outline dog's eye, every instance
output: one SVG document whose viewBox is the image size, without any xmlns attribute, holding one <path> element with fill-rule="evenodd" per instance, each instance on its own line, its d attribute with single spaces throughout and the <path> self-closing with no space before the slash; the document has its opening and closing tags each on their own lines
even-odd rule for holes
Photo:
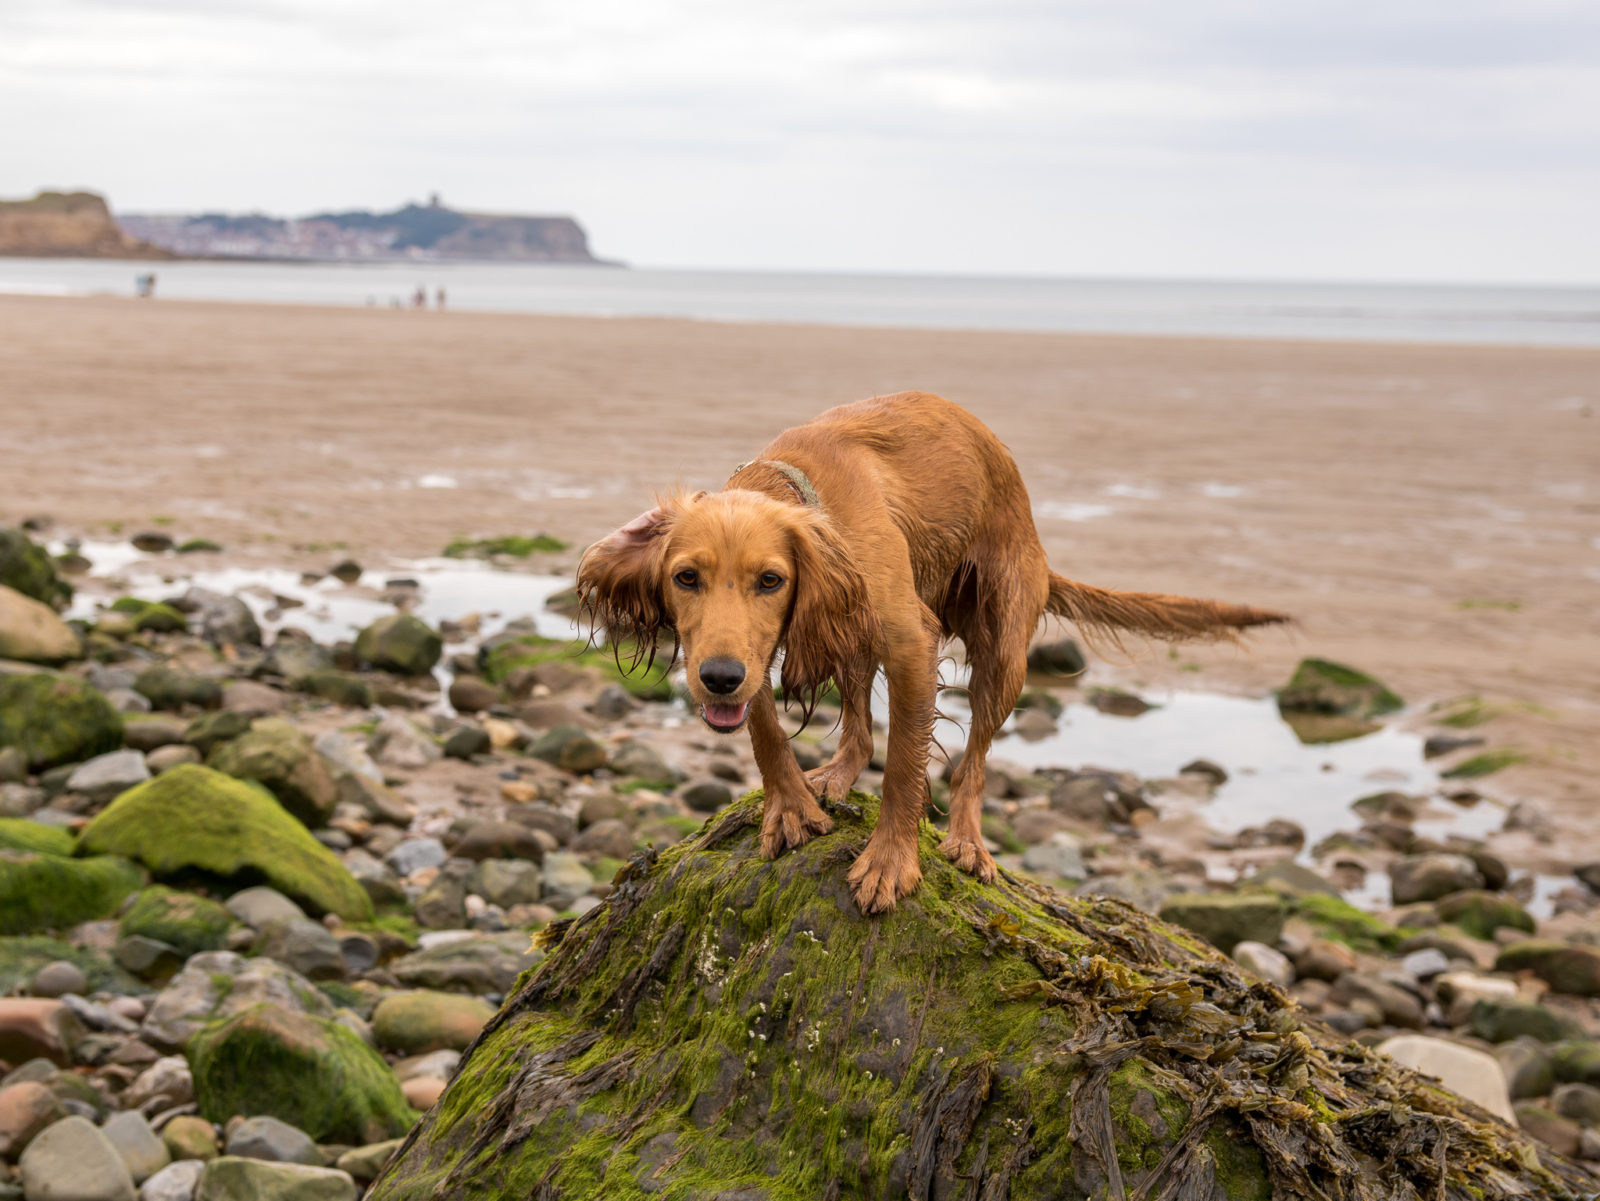
<svg viewBox="0 0 1600 1201">
<path fill-rule="evenodd" d="M 685 569 L 675 574 L 674 579 L 679 586 L 690 590 L 696 589 L 698 582 L 698 573 L 693 569 Z"/>
<path fill-rule="evenodd" d="M 759 587 L 762 592 L 773 592 L 780 588 L 784 582 L 783 577 L 775 572 L 768 571 L 762 574 L 759 579 Z"/>
</svg>

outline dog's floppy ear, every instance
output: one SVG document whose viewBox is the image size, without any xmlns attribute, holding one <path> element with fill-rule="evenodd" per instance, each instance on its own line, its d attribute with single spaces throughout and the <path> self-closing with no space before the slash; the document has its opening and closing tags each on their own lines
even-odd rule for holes
<svg viewBox="0 0 1600 1201">
<path fill-rule="evenodd" d="M 849 687 L 848 673 L 872 662 L 872 649 L 877 640 L 878 622 L 870 604 L 866 583 L 833 523 L 821 513 L 808 512 L 794 525 L 791 536 L 795 565 L 794 598 L 784 641 L 785 649 L 781 677 L 786 696 L 802 698 L 808 710 L 817 692 L 831 679 L 836 679 L 842 691 Z"/>
<path fill-rule="evenodd" d="M 653 663 L 661 633 L 673 634 L 671 619 L 663 600 L 662 592 L 666 537 L 679 510 L 676 500 L 664 500 L 588 548 L 580 561 L 576 586 L 582 610 L 618 653 L 632 652 L 636 662 L 647 658 Z"/>
</svg>

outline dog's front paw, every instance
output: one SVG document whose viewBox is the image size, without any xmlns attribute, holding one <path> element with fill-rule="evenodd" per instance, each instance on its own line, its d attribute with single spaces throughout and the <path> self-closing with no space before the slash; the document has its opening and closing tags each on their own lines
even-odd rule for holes
<svg viewBox="0 0 1600 1201">
<path fill-rule="evenodd" d="M 993 883 L 997 877 L 997 865 L 987 849 L 979 842 L 950 835 L 940 845 L 938 850 L 960 870 L 974 876 L 984 883 Z"/>
<path fill-rule="evenodd" d="M 859 907 L 866 914 L 883 913 L 893 908 L 898 900 L 910 894 L 917 886 L 921 878 L 916 842 L 906 847 L 891 846 L 875 838 L 870 840 L 851 868 L 847 878 Z"/>
<path fill-rule="evenodd" d="M 787 850 L 797 849 L 815 837 L 831 832 L 834 822 L 808 793 L 794 799 L 769 792 L 764 805 L 762 822 L 761 851 L 764 858 L 773 859 Z"/>
<path fill-rule="evenodd" d="M 833 761 L 805 773 L 808 784 L 813 794 L 820 799 L 835 802 L 845 801 L 860 773 L 859 769 L 853 770 L 847 765 Z"/>
</svg>

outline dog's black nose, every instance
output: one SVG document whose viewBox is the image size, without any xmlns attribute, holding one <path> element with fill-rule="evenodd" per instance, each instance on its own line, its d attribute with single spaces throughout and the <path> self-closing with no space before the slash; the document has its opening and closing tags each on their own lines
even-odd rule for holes
<svg viewBox="0 0 1600 1201">
<path fill-rule="evenodd" d="M 741 663 L 731 658 L 714 658 L 703 662 L 699 672 L 701 681 L 708 690 L 719 695 L 726 695 L 735 692 L 745 680 L 745 669 Z"/>
</svg>

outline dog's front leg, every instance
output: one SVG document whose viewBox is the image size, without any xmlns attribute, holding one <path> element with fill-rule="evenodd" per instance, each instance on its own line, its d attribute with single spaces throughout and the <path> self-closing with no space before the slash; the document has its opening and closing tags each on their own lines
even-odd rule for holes
<svg viewBox="0 0 1600 1201">
<path fill-rule="evenodd" d="M 938 626 L 930 611 L 918 604 L 919 615 L 890 633 L 889 653 L 883 657 L 889 686 L 889 731 L 882 804 L 875 830 L 848 875 L 859 907 L 866 913 L 883 913 L 915 889 L 921 878 L 919 858 L 919 828 L 928 800 L 927 764 L 935 714 L 937 670 Z"/>
<path fill-rule="evenodd" d="M 832 821 L 815 800 L 780 723 L 772 689 L 769 683 L 752 701 L 749 719 L 753 750 L 763 779 L 764 797 L 761 844 L 763 857 L 772 859 L 788 849 L 798 848 L 815 836 L 828 833 L 832 828 Z"/>
</svg>

